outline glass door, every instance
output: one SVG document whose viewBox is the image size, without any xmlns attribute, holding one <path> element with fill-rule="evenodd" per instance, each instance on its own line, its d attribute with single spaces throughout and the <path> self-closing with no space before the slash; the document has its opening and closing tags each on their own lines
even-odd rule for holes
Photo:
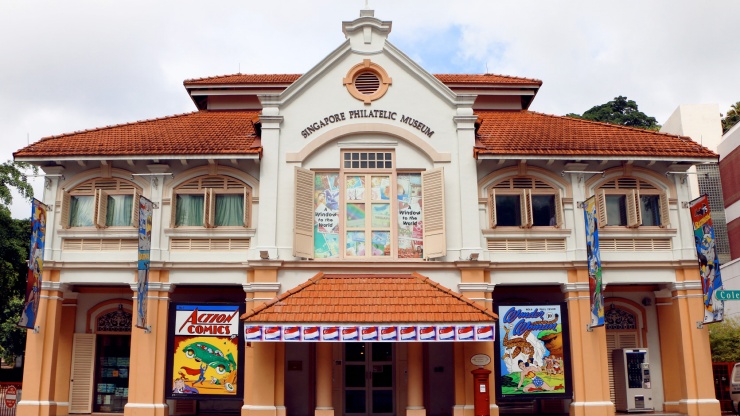
<svg viewBox="0 0 740 416">
<path fill-rule="evenodd" d="M 124 407 L 128 400 L 129 363 L 130 359 L 130 335 L 97 335 L 96 380 L 94 398 L 94 412 L 123 413 Z"/>
<path fill-rule="evenodd" d="M 394 393 L 393 343 L 345 343 L 344 389 L 344 415 L 394 415 Z"/>
</svg>

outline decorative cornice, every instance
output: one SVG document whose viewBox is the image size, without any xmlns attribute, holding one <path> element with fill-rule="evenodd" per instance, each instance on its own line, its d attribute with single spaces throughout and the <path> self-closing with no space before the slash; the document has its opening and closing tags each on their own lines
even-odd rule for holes
<svg viewBox="0 0 740 416">
<path fill-rule="evenodd" d="M 495 284 L 485 283 L 458 283 L 458 289 L 460 293 L 469 292 L 485 292 L 492 293 L 494 290 Z"/>
<path fill-rule="evenodd" d="M 273 282 L 254 282 L 248 283 L 242 285 L 244 290 L 246 293 L 263 292 L 279 292 L 281 287 L 281 283 Z"/>
</svg>

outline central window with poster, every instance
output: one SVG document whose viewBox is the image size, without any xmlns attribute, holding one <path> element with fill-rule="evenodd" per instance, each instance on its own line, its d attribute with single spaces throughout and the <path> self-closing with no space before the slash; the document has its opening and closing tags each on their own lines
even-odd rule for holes
<svg viewBox="0 0 740 416">
<path fill-rule="evenodd" d="M 443 251 L 438 242 L 444 238 L 443 180 L 441 168 L 428 171 L 397 168 L 394 152 L 385 150 L 379 151 L 352 151 L 342 151 L 340 169 L 332 171 L 312 171 L 296 168 L 296 251 L 300 256 L 318 259 L 419 259 L 431 257 Z M 430 241 L 434 249 L 431 254 L 428 250 Z"/>
</svg>

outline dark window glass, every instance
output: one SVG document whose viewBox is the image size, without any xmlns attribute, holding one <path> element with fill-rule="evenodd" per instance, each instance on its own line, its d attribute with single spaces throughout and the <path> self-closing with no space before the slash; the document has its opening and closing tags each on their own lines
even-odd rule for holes
<svg viewBox="0 0 740 416">
<path fill-rule="evenodd" d="M 627 226 L 626 195 L 606 195 L 607 221 L 606 225 L 617 226 Z"/>
<path fill-rule="evenodd" d="M 640 204 L 642 223 L 641 225 L 648 226 L 661 226 L 660 217 L 660 203 L 658 195 L 640 195 Z"/>
<path fill-rule="evenodd" d="M 533 224 L 535 226 L 556 226 L 556 218 L 555 195 L 531 195 L 532 204 Z"/>
<path fill-rule="evenodd" d="M 521 226 L 521 216 L 520 195 L 496 195 L 496 208 L 497 226 Z"/>
</svg>

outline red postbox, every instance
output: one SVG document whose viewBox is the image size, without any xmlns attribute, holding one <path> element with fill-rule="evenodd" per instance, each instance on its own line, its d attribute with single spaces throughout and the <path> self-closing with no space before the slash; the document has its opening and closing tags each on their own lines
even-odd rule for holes
<svg viewBox="0 0 740 416">
<path fill-rule="evenodd" d="M 471 371 L 474 378 L 474 416 L 490 416 L 490 403 L 489 378 L 491 371 L 484 368 L 479 368 Z"/>
</svg>

